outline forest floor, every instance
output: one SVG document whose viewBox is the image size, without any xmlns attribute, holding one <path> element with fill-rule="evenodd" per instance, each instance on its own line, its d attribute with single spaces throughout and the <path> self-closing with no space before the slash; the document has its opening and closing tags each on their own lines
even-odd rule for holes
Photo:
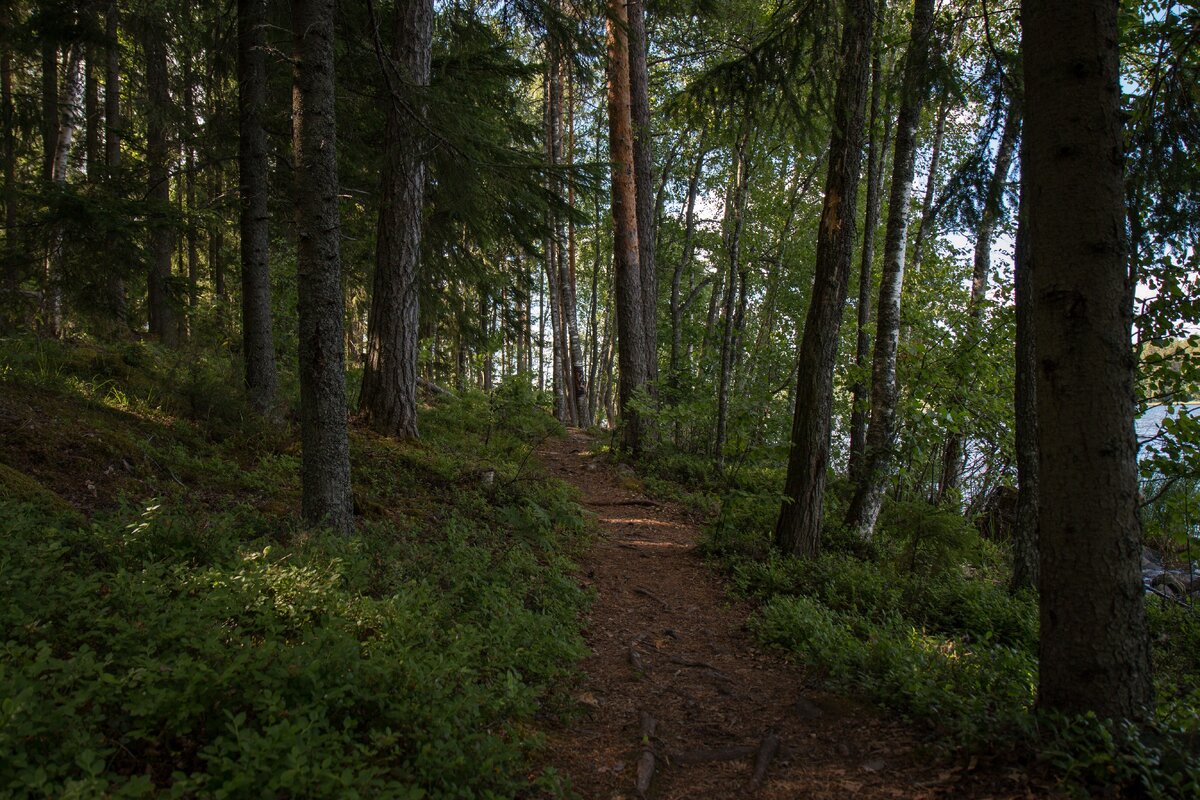
<svg viewBox="0 0 1200 800">
<path fill-rule="evenodd" d="M 646 497 L 636 479 L 592 452 L 593 438 L 574 429 L 565 437 L 547 439 L 539 454 L 548 472 L 579 488 L 582 505 L 598 519 L 594 544 L 581 560 L 579 580 L 596 594 L 584 634 L 590 650 L 574 695 L 582 714 L 554 724 L 548 734 L 549 761 L 584 799 L 757 797 L 767 798 L 1019 798 L 1052 796 L 1052 781 L 1013 764 L 964 755 L 945 755 L 928 732 L 884 716 L 861 701 L 820 691 L 821 677 L 760 648 L 746 624 L 752 608 L 730 597 L 719 576 L 696 552 L 702 520 L 680 505 Z"/>
</svg>

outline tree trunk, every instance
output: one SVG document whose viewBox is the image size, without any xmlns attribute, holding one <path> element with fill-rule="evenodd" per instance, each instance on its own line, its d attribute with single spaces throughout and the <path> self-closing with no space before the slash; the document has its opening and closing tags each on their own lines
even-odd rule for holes
<svg viewBox="0 0 1200 800">
<path fill-rule="evenodd" d="M 1038 707 L 1070 714 L 1094 712 L 1101 718 L 1145 718 L 1153 693 L 1149 644 L 1141 584 L 1135 435 L 1133 428 L 1134 369 L 1127 281 L 1118 44 L 1117 0 L 1025 0 L 1022 4 L 1029 234 L 1037 373 L 1040 583 L 1041 626 Z"/>
<path fill-rule="evenodd" d="M 245 383 L 251 404 L 259 414 L 270 415 L 275 407 L 277 387 L 277 374 L 273 341 L 269 271 L 269 178 L 267 140 L 261 117 L 266 103 L 265 27 L 266 23 L 266 0 L 238 0 L 238 44 L 239 180 L 243 355 L 245 362 Z"/>
<path fill-rule="evenodd" d="M 1016 520 L 1013 539 L 1013 568 L 1010 585 L 1012 591 L 1036 589 L 1038 581 L 1037 517 L 1038 513 L 1038 450 L 1036 376 L 1037 368 L 1034 343 L 1031 272 L 1028 243 L 1029 230 L 1026 207 L 1028 202 L 1022 178 L 1014 259 L 1016 335 L 1016 360 L 1014 405 L 1016 462 L 1018 489 Z M 1021 160 L 1023 165 L 1027 159 L 1023 154 Z"/>
<path fill-rule="evenodd" d="M 633 137 L 630 104 L 630 74 L 626 33 L 628 25 L 624 0 L 608 0 L 607 34 L 609 63 L 608 98 L 610 113 L 610 157 L 613 163 L 612 182 L 612 209 L 614 220 L 614 274 L 617 327 L 619 383 L 618 390 L 624 448 L 636 455 L 641 451 L 643 428 L 641 416 L 633 406 L 635 395 L 645 389 L 649 379 L 643 291 L 641 277 Z"/>
<path fill-rule="evenodd" d="M 108 4 L 105 19 L 105 35 L 106 45 L 104 118 L 105 164 L 111 174 L 120 165 L 121 157 L 120 149 L 122 126 L 120 111 L 120 54 L 119 31 L 119 4 L 114 0 Z"/>
<path fill-rule="evenodd" d="M 744 126 L 734 147 L 734 168 L 730 201 L 726 206 L 724 241 L 728 265 L 724 304 L 725 323 L 720 354 L 720 375 L 718 389 L 718 402 L 714 449 L 715 467 L 719 473 L 724 469 L 724 450 L 727 433 L 729 394 L 733 370 L 733 354 L 735 346 L 735 295 L 739 284 L 738 277 L 741 270 L 740 249 L 748 182 L 748 166 L 746 152 L 748 135 Z"/>
<path fill-rule="evenodd" d="M 171 261 L 174 248 L 174 232 L 168 219 L 170 212 L 170 149 L 168 120 L 171 112 L 166 35 L 165 30 L 145 20 L 143 28 L 148 100 L 147 129 L 148 197 L 153 207 L 149 246 L 148 301 L 150 335 L 169 345 L 175 345 L 178 331 L 173 299 L 170 295 Z"/>
<path fill-rule="evenodd" d="M 830 445 L 834 370 L 839 342 L 839 328 L 847 295 L 855 232 L 854 220 L 862 156 L 872 34 L 876 3 L 871 0 L 847 0 L 840 50 L 840 69 L 837 86 L 824 201 L 818 235 L 814 285 L 799 354 L 798 375 L 784 500 L 775 530 L 775 541 L 785 553 L 814 557 L 818 552 L 823 518 L 823 504 Z"/>
<path fill-rule="evenodd" d="M 99 181 L 103 164 L 101 152 L 101 135 L 103 122 L 100 108 L 98 75 L 101 68 L 99 62 L 100 46 L 94 42 L 89 42 L 85 47 L 84 88 L 84 107 L 86 174 L 88 183 L 94 184 Z M 87 14 L 94 19 L 96 10 L 89 8 Z"/>
<path fill-rule="evenodd" d="M 105 15 L 105 77 L 104 100 L 104 137 L 105 165 L 110 182 L 114 180 L 121 161 L 121 138 L 122 126 L 120 110 L 120 65 L 119 12 L 118 3 L 114 0 L 108 4 Z M 115 274 L 109 279 L 107 287 L 108 301 L 113 318 L 121 325 L 127 324 L 127 299 L 125 282 L 121 274 Z"/>
<path fill-rule="evenodd" d="M 369 424 L 381 433 L 401 439 L 417 438 L 417 379 L 419 331 L 419 292 L 418 275 L 421 258 L 422 215 L 426 177 L 423 119 L 415 119 L 398 97 L 392 97 L 388 113 L 375 271 L 368 328 L 367 355 L 359 407 Z M 396 7 L 393 56 L 398 73 L 391 77 L 405 86 L 389 84 L 391 91 L 418 98 L 412 107 L 424 118 L 423 92 L 430 82 L 433 20 L 433 0 L 402 0 Z"/>
<path fill-rule="evenodd" d="M 554 409 L 556 418 L 565 424 L 574 424 L 576 406 L 573 389 L 570 346 L 565 318 L 566 310 L 564 299 L 561 231 L 556 210 L 550 207 L 547 211 L 544 243 L 546 276 L 550 299 L 552 335 Z M 557 42 L 552 35 L 546 40 L 547 62 L 543 84 L 544 100 L 544 141 L 547 170 L 547 191 L 553 195 L 559 195 L 561 187 L 556 175 L 561 153 L 560 118 L 561 92 L 559 79 L 561 58 Z"/>
<path fill-rule="evenodd" d="M 353 515 L 346 406 L 338 196 L 334 72 L 334 0 L 293 0 L 293 126 L 296 226 L 298 233 L 297 281 L 298 288 L 302 455 L 302 513 L 307 522 L 325 525 L 345 534 L 353 529 Z"/>
<path fill-rule="evenodd" d="M 1004 196 L 1020 130 L 1020 108 L 1018 99 L 1009 98 L 1005 121 L 991 179 L 983 206 L 975 244 L 971 293 L 968 302 L 969 331 L 967 344 L 971 345 L 977 339 L 991 272 L 991 251 L 996 229 L 1002 217 Z M 959 430 L 951 430 L 947 434 L 942 474 L 939 491 L 939 501 L 944 501 L 960 488 L 964 466 L 963 435 Z M 952 398 L 956 406 L 963 401 L 961 396 Z"/>
<path fill-rule="evenodd" d="M 684 310 L 681 294 L 682 278 L 685 272 L 690 269 L 694 259 L 696 222 L 695 215 L 695 206 L 706 154 L 702 136 L 697 145 L 698 151 L 689 179 L 687 199 L 685 205 L 684 238 L 682 254 L 673 271 L 670 300 L 671 328 L 671 344 L 669 374 L 670 388 L 670 402 L 675 406 L 682 400 L 683 372 L 681 361 L 683 354 L 683 340 L 682 321 Z M 674 422 L 673 440 L 676 447 L 680 446 L 682 431 L 682 420 L 676 415 Z"/>
<path fill-rule="evenodd" d="M 851 389 L 851 410 L 848 474 L 856 482 L 860 479 L 866 453 L 866 437 L 869 408 L 869 385 L 866 381 L 870 344 L 869 327 L 871 316 L 871 295 L 873 288 L 873 263 L 875 251 L 875 237 L 881 205 L 881 186 L 884 160 L 881 156 L 887 149 L 890 132 L 890 113 L 885 124 L 885 131 L 880 142 L 878 127 L 883 78 L 880 54 L 875 52 L 872 61 L 872 80 L 867 157 L 867 183 L 862 250 L 858 285 L 857 324 L 855 363 L 856 378 Z M 879 46 L 877 33 L 876 50 Z"/>
<path fill-rule="evenodd" d="M 181 133 L 184 166 L 183 181 L 184 185 L 183 198 L 186 207 L 184 236 L 186 249 L 187 305 L 184 328 L 187 336 L 191 337 L 199 298 L 199 258 L 196 223 L 197 218 L 195 177 L 196 165 L 194 137 L 195 103 L 195 90 L 191 52 L 182 54 L 184 79 L 183 98 L 184 121 Z"/>
<path fill-rule="evenodd" d="M 66 186 L 70 152 L 76 131 L 82 119 L 81 98 L 84 88 L 82 46 L 76 45 L 69 48 L 65 55 L 66 67 L 62 101 L 58 104 L 61 116 L 57 126 L 56 139 L 51 169 L 51 181 L 57 191 L 62 192 Z M 46 276 L 43 303 L 44 324 L 47 335 L 57 337 L 62 336 L 63 314 L 63 299 L 65 259 L 63 222 L 57 218 L 52 221 L 46 263 Z"/>
<path fill-rule="evenodd" d="M 893 165 L 872 368 L 871 411 L 863 469 L 847 514 L 846 525 L 863 539 L 872 536 L 882 504 L 886 481 L 891 467 L 895 417 L 898 396 L 896 370 L 900 325 L 900 307 L 905 265 L 909 204 L 916 152 L 916 133 L 927 91 L 927 67 L 934 14 L 934 0 L 916 0 L 910 42 L 906 59 Z"/>
<path fill-rule="evenodd" d="M 572 393 L 575 401 L 575 424 L 585 428 L 591 415 L 589 407 L 585 368 L 583 361 L 583 346 L 580 336 L 578 321 L 576 267 L 576 247 L 574 221 L 570 218 L 567 223 L 567 235 L 565 239 L 567 258 L 560 260 L 561 283 L 563 291 L 563 307 L 570 347 Z M 560 120 L 563 113 L 566 117 L 566 142 L 562 142 L 562 128 L 560 124 L 560 162 L 564 162 L 571 168 L 574 164 L 574 105 L 573 87 L 565 61 L 560 58 L 560 70 L 566 73 L 568 89 L 564 108 L 560 98 Z M 574 180 L 568 186 L 568 207 L 574 211 Z"/>
<path fill-rule="evenodd" d="M 657 396 L 658 367 L 657 360 L 657 316 L 656 225 L 651 124 L 648 95 L 647 39 L 643 0 L 627 0 L 628 28 L 628 63 L 630 106 L 633 142 L 634 176 L 636 187 L 636 207 L 640 272 L 640 285 L 642 300 L 644 351 L 647 388 L 652 395 Z"/>
<path fill-rule="evenodd" d="M 225 246 L 224 239 L 225 228 L 222 220 L 218 220 L 209 226 L 209 264 L 214 285 L 214 290 L 219 302 L 218 311 L 221 323 L 225 323 L 225 307 L 228 298 L 226 285 L 224 251 Z M 216 169 L 213 174 L 211 192 L 211 197 L 220 201 L 224 193 L 224 188 L 222 170 Z"/>
<path fill-rule="evenodd" d="M 14 126 L 13 81 L 13 58 L 11 45 L 5 45 L 0 56 L 0 110 L 3 116 L 4 190 L 5 219 L 4 290 L 10 297 L 16 292 L 20 281 L 16 243 L 17 225 L 16 148 L 16 134 Z M 6 33 L 13 26 L 13 10 L 8 8 L 4 18 Z"/>
<path fill-rule="evenodd" d="M 48 39 L 42 43 L 42 60 L 41 83 L 42 105 L 41 133 L 42 143 L 42 179 L 47 183 L 52 182 L 55 147 L 57 143 L 59 116 L 58 106 L 59 91 L 58 82 L 59 66 L 57 45 Z"/>
</svg>

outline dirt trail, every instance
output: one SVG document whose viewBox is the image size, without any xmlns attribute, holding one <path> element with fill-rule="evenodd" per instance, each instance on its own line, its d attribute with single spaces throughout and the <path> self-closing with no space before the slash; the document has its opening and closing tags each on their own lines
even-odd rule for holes
<svg viewBox="0 0 1200 800">
<path fill-rule="evenodd" d="M 592 654 L 582 663 L 585 675 L 575 694 L 584 714 L 549 732 L 549 760 L 586 800 L 637 797 L 638 774 L 652 752 L 655 765 L 648 798 L 840 798 L 1043 797 L 1018 770 L 937 764 L 912 728 L 882 719 L 866 706 L 811 689 L 818 678 L 759 648 L 745 626 L 749 608 L 730 600 L 716 574 L 694 553 L 699 524 L 682 507 L 649 499 L 637 491 L 637 482 L 587 452 L 592 439 L 574 430 L 567 437 L 546 442 L 540 454 L 547 471 L 580 488 L 583 505 L 598 518 L 599 534 L 581 565 L 580 580 L 597 593 L 585 634 Z M 780 743 L 760 786 L 753 785 L 756 762 L 775 739 Z M 646 714 L 657 723 L 647 749 L 642 744 Z"/>
</svg>

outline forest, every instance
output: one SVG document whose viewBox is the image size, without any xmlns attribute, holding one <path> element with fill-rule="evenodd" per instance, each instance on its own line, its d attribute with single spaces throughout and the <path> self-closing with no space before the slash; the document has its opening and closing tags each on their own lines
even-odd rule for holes
<svg viewBox="0 0 1200 800">
<path fill-rule="evenodd" d="M 1199 797 L 1200 769 L 1200 4 L 1167 0 L 288 0 L 6 0 L 0 4 L 0 163 L 0 796 L 20 798 Z"/>
</svg>

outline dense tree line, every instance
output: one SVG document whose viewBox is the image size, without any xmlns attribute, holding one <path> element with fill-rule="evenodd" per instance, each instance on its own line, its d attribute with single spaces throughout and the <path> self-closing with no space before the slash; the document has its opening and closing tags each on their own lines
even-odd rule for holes
<svg viewBox="0 0 1200 800">
<path fill-rule="evenodd" d="M 770 4 L 731 0 L 710 4 L 532 0 L 510 4 L 243 0 L 194 6 L 172 0 L 6 2 L 3 11 L 3 325 L 52 337 L 148 337 L 171 349 L 218 343 L 241 355 L 248 406 L 275 422 L 299 404 L 306 518 L 348 532 L 355 525 L 346 427 L 351 415 L 388 437 L 416 439 L 420 394 L 521 381 L 543 392 L 557 417 L 576 426 L 610 426 L 631 456 L 696 455 L 728 479 L 749 464 L 786 467 L 775 544 L 787 553 L 813 557 L 834 524 L 868 540 L 887 500 L 918 500 L 973 516 L 1015 489 L 1014 592 L 1040 586 L 1043 630 L 1041 702 L 1048 707 L 1138 718 L 1151 698 L 1140 580 L 1134 409 L 1190 392 L 1190 348 L 1170 346 L 1197 314 L 1197 288 L 1185 268 L 1195 257 L 1197 112 L 1178 97 L 1195 82 L 1200 17 L 1173 4 L 1025 0 L 1019 9 L 980 2 L 849 0 Z M 829 490 L 849 497 L 845 519 L 827 519 Z M 296 362 L 297 388 L 280 379 Z"/>
</svg>

